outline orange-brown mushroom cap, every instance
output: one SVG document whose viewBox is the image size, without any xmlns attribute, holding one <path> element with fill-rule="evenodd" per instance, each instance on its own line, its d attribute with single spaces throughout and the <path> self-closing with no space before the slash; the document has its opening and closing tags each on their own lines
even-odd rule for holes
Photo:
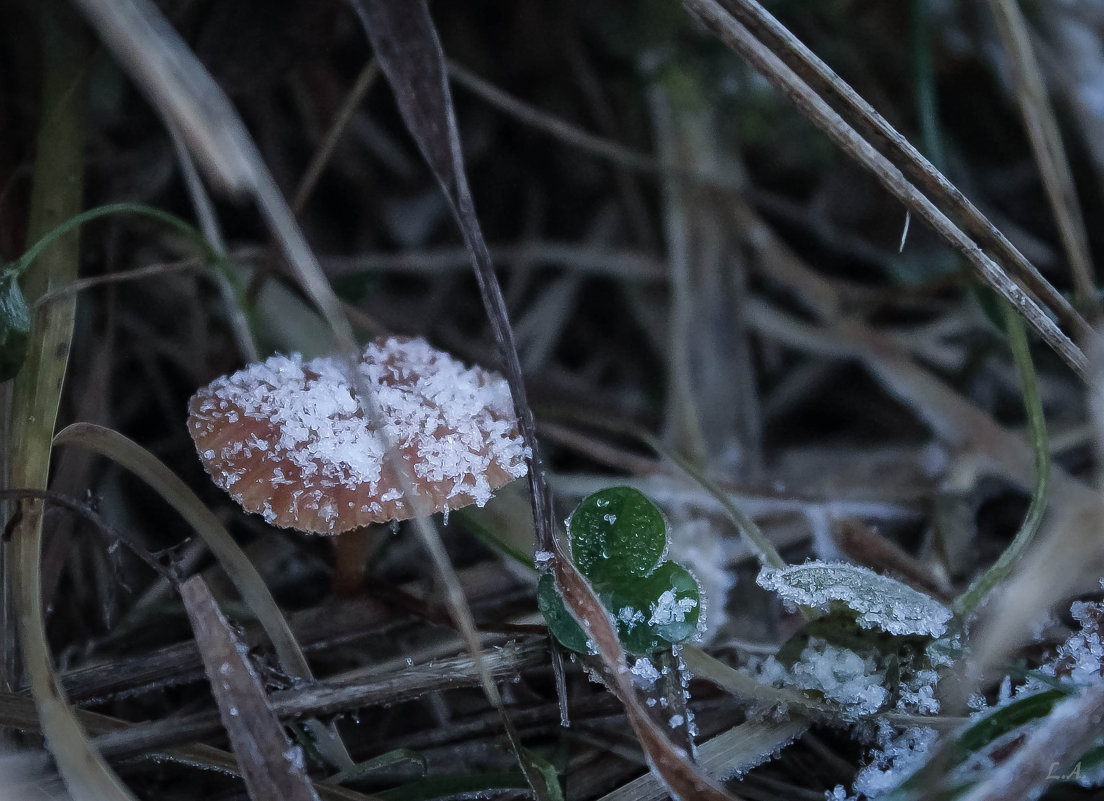
<svg viewBox="0 0 1104 801">
<path fill-rule="evenodd" d="M 528 452 L 519 435 L 508 385 L 501 376 L 478 367 L 469 368 L 420 339 L 391 338 L 369 344 L 356 368 L 372 391 L 387 439 L 382 438 L 360 409 L 341 360 L 329 356 L 305 361 L 297 354 L 277 356 L 211 382 L 190 400 L 188 425 L 201 460 L 211 477 L 249 512 L 260 514 L 273 525 L 316 533 L 337 534 L 368 523 L 408 519 L 415 512 L 385 454 L 385 440 L 394 444 L 426 506 L 436 512 L 476 504 L 482 506 L 496 489 L 526 473 Z"/>
</svg>

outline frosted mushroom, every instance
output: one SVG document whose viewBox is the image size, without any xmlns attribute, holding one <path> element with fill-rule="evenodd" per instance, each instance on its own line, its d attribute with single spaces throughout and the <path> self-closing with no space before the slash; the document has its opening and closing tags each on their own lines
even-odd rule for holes
<svg viewBox="0 0 1104 801">
<path fill-rule="evenodd" d="M 519 435 L 508 385 L 502 377 L 479 367 L 470 368 L 422 340 L 395 337 L 369 343 L 356 367 L 365 385 L 373 390 L 385 436 L 381 435 L 359 406 L 342 361 L 330 356 L 305 361 L 297 354 L 277 356 L 216 380 L 198 391 L 190 401 L 188 425 L 201 460 L 212 478 L 249 512 L 260 514 L 272 525 L 316 533 L 337 534 L 373 523 L 411 518 L 416 510 L 387 459 L 386 442 L 393 443 L 426 507 L 435 512 L 485 504 L 495 490 L 526 473 L 528 452 Z"/>
</svg>

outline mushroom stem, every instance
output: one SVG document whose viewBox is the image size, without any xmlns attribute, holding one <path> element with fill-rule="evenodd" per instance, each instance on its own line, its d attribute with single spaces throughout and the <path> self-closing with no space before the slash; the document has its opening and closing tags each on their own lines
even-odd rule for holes
<svg viewBox="0 0 1104 801">
<path fill-rule="evenodd" d="M 388 529 L 377 524 L 359 527 L 337 535 L 335 539 L 335 564 L 333 580 L 333 590 L 336 597 L 341 600 L 349 600 L 360 596 L 363 592 L 367 570 L 368 562 L 383 540 L 381 533 Z"/>
</svg>

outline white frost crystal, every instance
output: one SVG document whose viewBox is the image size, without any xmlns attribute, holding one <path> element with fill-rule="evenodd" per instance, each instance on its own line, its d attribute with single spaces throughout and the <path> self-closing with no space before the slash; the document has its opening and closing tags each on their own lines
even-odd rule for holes
<svg viewBox="0 0 1104 801">
<path fill-rule="evenodd" d="M 651 688 L 662 675 L 649 658 L 642 656 L 637 658 L 630 670 L 634 683 L 643 689 Z"/>
<path fill-rule="evenodd" d="M 652 614 L 648 621 L 649 625 L 667 625 L 684 622 L 687 615 L 698 605 L 697 601 L 691 598 L 677 598 L 674 590 L 667 590 L 660 595 L 656 603 L 652 605 L 651 610 Z"/>
<path fill-rule="evenodd" d="M 910 727 L 898 733 L 890 724 L 881 722 L 878 729 L 878 746 L 870 753 L 870 761 L 856 776 L 852 790 L 868 798 L 876 798 L 890 791 L 922 765 L 926 759 L 932 746 L 938 738 L 938 733 L 930 727 Z"/>
<path fill-rule="evenodd" d="M 625 624 L 627 630 L 631 632 L 636 625 L 644 622 L 645 618 L 642 612 L 630 606 L 625 606 L 619 610 L 617 616 L 619 621 Z"/>
<path fill-rule="evenodd" d="M 886 704 L 889 695 L 884 686 L 885 679 L 884 672 L 872 657 L 861 655 L 849 649 L 836 646 L 819 637 L 810 637 L 798 660 L 788 669 L 771 656 L 763 663 L 760 673 L 761 680 L 771 683 L 786 684 L 799 689 L 817 691 L 840 706 L 846 715 L 858 717 L 873 714 Z"/>
</svg>

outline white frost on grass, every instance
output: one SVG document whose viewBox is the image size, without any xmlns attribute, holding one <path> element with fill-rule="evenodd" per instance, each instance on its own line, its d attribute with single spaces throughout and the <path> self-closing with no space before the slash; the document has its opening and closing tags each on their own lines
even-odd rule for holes
<svg viewBox="0 0 1104 801">
<path fill-rule="evenodd" d="M 876 747 L 870 752 L 870 761 L 858 773 L 853 784 L 853 792 L 871 799 L 884 795 L 903 781 L 923 764 L 939 735 L 934 729 L 927 727 L 910 727 L 898 733 L 889 723 L 879 722 Z"/>
<path fill-rule="evenodd" d="M 760 679 L 768 683 L 787 685 L 798 689 L 819 692 L 826 698 L 837 703 L 845 715 L 857 717 L 873 714 L 886 704 L 890 695 L 884 686 L 886 676 L 873 657 L 861 655 L 849 649 L 839 647 L 817 637 L 810 637 L 797 662 L 788 668 L 772 657 L 765 660 L 760 670 Z"/>
<path fill-rule="evenodd" d="M 940 701 L 934 696 L 939 678 L 937 671 L 928 669 L 920 669 L 902 679 L 898 692 L 897 709 L 903 712 L 924 715 L 934 715 L 940 712 Z"/>
<path fill-rule="evenodd" d="M 895 635 L 926 635 L 939 638 L 945 631 L 953 613 L 947 607 L 894 579 L 880 575 L 866 568 L 850 564 L 813 561 L 780 569 L 764 568 L 757 577 L 757 583 L 763 588 L 774 592 L 789 603 L 827 610 L 834 604 L 841 604 L 856 613 L 858 624 L 865 628 L 876 628 Z"/>
<path fill-rule="evenodd" d="M 1075 693 L 1054 706 L 1047 715 L 1018 724 L 981 745 L 953 770 L 951 783 L 986 781 L 988 790 L 998 794 L 1031 797 L 1041 789 L 1038 784 L 1031 790 L 1030 766 L 1054 742 L 1072 726 L 1078 726 L 1084 711 L 1083 697 Z M 971 724 L 977 724 L 1010 704 L 1053 689 L 1055 680 L 1085 688 L 1100 687 L 1104 679 L 1104 604 L 1075 601 L 1069 609 L 1079 626 L 1038 669 L 1038 673 L 1052 678 L 1045 680 L 1034 674 L 1015 686 L 1008 675 L 1001 681 L 992 706 L 981 694 L 970 695 Z M 896 729 L 882 720 L 878 726 L 875 745 L 868 754 L 867 762 L 856 777 L 849 797 L 841 786 L 826 794 L 831 801 L 879 798 L 899 785 L 928 759 L 938 734 L 928 727 Z M 910 673 L 903 668 L 897 710 L 930 715 L 939 711 L 935 691 L 938 675 L 935 670 L 919 669 Z M 1076 767 L 1055 768 L 1051 772 L 1087 788 L 1104 784 L 1104 770 L 1076 763 Z"/>
<path fill-rule="evenodd" d="M 1076 601 L 1071 604 L 1070 613 L 1080 625 L 1079 630 L 1075 632 L 1059 647 L 1055 658 L 1042 667 L 1042 671 L 1050 676 L 1067 675 L 1070 680 L 1077 684 L 1084 685 L 1100 683 L 1104 677 L 1104 630 L 1102 630 L 1102 617 L 1104 617 L 1104 604 Z"/>
</svg>

